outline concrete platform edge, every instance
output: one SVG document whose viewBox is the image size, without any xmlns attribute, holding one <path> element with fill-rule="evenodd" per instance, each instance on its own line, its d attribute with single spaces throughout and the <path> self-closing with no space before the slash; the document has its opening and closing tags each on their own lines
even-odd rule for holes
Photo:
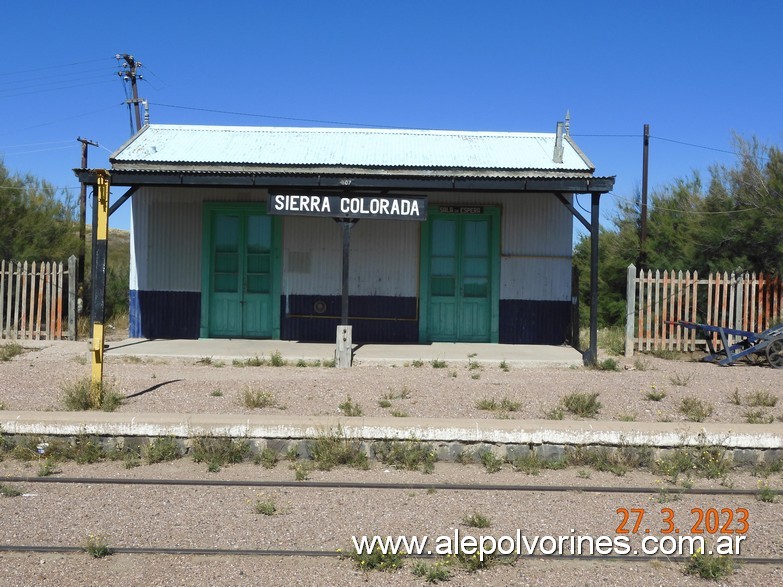
<svg viewBox="0 0 783 587">
<path fill-rule="evenodd" d="M 783 432 L 779 425 L 759 425 L 736 423 L 656 423 L 593 421 L 425 419 L 373 418 L 221 414 L 63 412 L 4 411 L 0 413 L 0 433 L 14 435 L 67 436 L 81 435 L 150 437 L 171 436 L 185 438 L 208 435 L 235 438 L 303 440 L 340 429 L 347 437 L 367 441 L 391 439 L 403 440 L 413 438 L 429 442 L 506 445 L 525 445 L 620 446 L 662 448 L 685 446 L 721 446 L 726 448 L 760 450 L 783 449 Z"/>
</svg>

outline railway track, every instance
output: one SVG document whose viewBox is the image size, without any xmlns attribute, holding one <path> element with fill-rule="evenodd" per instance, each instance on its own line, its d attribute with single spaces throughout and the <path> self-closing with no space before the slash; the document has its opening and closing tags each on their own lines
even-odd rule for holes
<svg viewBox="0 0 783 587">
<path fill-rule="evenodd" d="M 230 556 L 281 557 L 320 557 L 339 558 L 345 555 L 337 551 L 284 549 L 233 549 L 211 548 L 175 548 L 153 547 L 117 547 L 111 546 L 111 554 L 147 555 Z M 636 562 L 648 562 L 656 560 L 663 560 L 667 562 L 686 562 L 689 557 L 682 557 L 662 555 L 567 555 L 554 554 L 550 555 L 525 555 L 520 558 L 533 558 L 551 560 L 566 560 Z M 5 544 L 0 546 L 0 553 L 76 554 L 85 552 L 84 548 L 76 546 L 44 545 L 15 545 Z M 783 557 L 756 557 L 734 556 L 733 560 L 740 564 L 767 565 L 783 565 Z M 412 554 L 407 556 L 424 559 L 435 558 L 436 555 Z"/>
<path fill-rule="evenodd" d="M 643 494 L 660 494 L 661 487 L 628 487 L 606 486 L 558 485 L 465 484 L 447 483 L 409 483 L 316 481 L 280 481 L 193 479 L 156 479 L 84 477 L 64 477 L 0 476 L 0 483 L 76 484 L 81 485 L 203 486 L 210 487 L 285 488 L 405 490 L 481 491 L 536 492 L 571 492 L 594 493 Z M 669 492 L 676 495 L 755 496 L 759 490 L 749 489 L 718 488 L 676 488 Z"/>
</svg>

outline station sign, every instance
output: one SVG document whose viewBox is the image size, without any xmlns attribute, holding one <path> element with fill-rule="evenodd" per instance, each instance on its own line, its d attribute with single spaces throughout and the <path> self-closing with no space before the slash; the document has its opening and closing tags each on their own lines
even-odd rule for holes
<svg viewBox="0 0 783 587">
<path fill-rule="evenodd" d="M 353 219 L 389 219 L 423 221 L 427 220 L 427 197 L 387 194 L 379 195 L 317 193 L 302 193 L 298 194 L 284 193 L 270 193 L 266 214 L 275 215 L 295 215 Z"/>
</svg>

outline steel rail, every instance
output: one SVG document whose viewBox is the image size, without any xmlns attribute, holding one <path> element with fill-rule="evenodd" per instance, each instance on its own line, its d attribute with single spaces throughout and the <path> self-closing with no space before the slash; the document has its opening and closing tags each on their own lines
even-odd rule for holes
<svg viewBox="0 0 783 587">
<path fill-rule="evenodd" d="M 324 557 L 339 558 L 349 556 L 345 553 L 335 551 L 313 550 L 261 549 L 186 548 L 146 547 L 110 547 L 110 554 L 151 555 L 225 556 L 292 557 Z M 556 554 L 548 555 L 536 554 L 513 557 L 519 559 L 533 558 L 541 560 L 600 561 L 644 562 L 661 561 L 680 563 L 686 562 L 692 557 L 686 556 L 652 555 L 592 555 L 588 554 L 578 555 Z M 18 545 L 1 544 L 0 552 L 11 553 L 44 553 L 65 554 L 86 552 L 83 547 L 72 546 Z M 783 565 L 783 557 L 767 557 L 733 556 L 731 561 L 742 564 L 769 565 Z M 413 558 L 437 558 L 436 554 L 406 555 Z"/>
<path fill-rule="evenodd" d="M 313 481 L 233 480 L 207 479 L 169 479 L 66 477 L 26 477 L 0 476 L 0 482 L 7 483 L 78 484 L 91 485 L 151 485 L 176 486 L 295 488 L 405 490 L 484 491 L 541 492 L 621 493 L 657 494 L 664 492 L 680 495 L 742 495 L 755 496 L 759 493 L 759 489 L 647 487 L 540 485 L 478 484 L 439 483 L 420 483 Z M 783 492 L 775 491 L 777 495 Z"/>
</svg>

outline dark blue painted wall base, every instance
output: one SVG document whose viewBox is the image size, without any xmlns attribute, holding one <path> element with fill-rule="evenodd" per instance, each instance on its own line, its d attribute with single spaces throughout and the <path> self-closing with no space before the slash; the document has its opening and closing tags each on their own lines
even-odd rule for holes
<svg viewBox="0 0 783 587">
<path fill-rule="evenodd" d="M 130 337 L 198 339 L 200 332 L 200 316 L 201 296 L 199 292 L 174 292 L 130 291 Z M 417 297 L 351 296 L 349 303 L 354 343 L 418 343 Z M 500 300 L 499 342 L 506 344 L 562 344 L 568 337 L 570 321 L 570 302 L 518 300 Z M 298 296 L 281 297 L 281 339 L 286 340 L 298 340 L 306 342 L 334 342 L 336 327 L 340 322 L 341 296 Z M 324 302 L 323 312 L 316 313 L 316 302 Z"/>
<path fill-rule="evenodd" d="M 199 338 L 201 296 L 200 292 L 175 292 L 139 291 L 131 290 L 129 298 L 129 336 L 135 338 L 140 337 L 152 339 L 159 338 L 166 338 L 195 339 Z"/>
<path fill-rule="evenodd" d="M 571 303 L 567 301 L 502 300 L 500 300 L 499 342 L 506 344 L 536 344 L 559 345 L 564 343 L 568 337 L 570 322 Z"/>
<path fill-rule="evenodd" d="M 418 342 L 417 298 L 384 296 L 351 296 L 349 299 L 350 323 L 353 327 L 353 343 L 403 343 L 414 344 Z M 335 342 L 336 328 L 340 323 L 341 307 L 341 296 L 297 296 L 282 297 L 281 318 L 281 338 L 285 340 L 296 340 L 314 342 Z M 324 304 L 323 311 L 316 313 L 316 305 L 319 301 Z"/>
</svg>

